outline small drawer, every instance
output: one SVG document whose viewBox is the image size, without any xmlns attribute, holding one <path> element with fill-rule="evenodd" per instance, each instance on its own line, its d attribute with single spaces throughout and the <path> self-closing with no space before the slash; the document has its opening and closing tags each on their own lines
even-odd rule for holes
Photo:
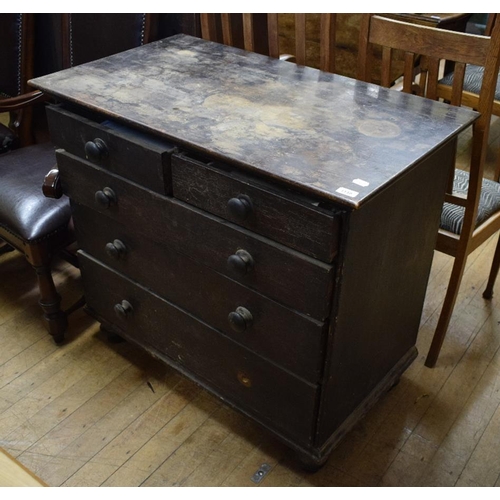
<svg viewBox="0 0 500 500">
<path fill-rule="evenodd" d="M 302 254 L 172 198 L 149 191 L 96 167 L 65 152 L 58 150 L 56 154 L 63 188 L 74 204 L 82 204 L 106 215 L 129 229 L 131 233 L 144 236 L 233 279 L 290 308 L 322 321 L 329 315 L 334 270 L 332 266 Z"/>
<path fill-rule="evenodd" d="M 79 256 L 88 311 L 99 320 L 110 324 L 126 337 L 180 370 L 244 412 L 254 416 L 279 432 L 293 437 L 305 445 L 311 444 L 318 386 L 309 384 L 274 365 L 234 342 L 172 304 L 114 272 L 80 251 Z"/>
<path fill-rule="evenodd" d="M 49 106 L 47 110 L 51 139 L 55 146 L 79 157 L 85 159 L 98 166 L 130 180 L 156 192 L 167 194 L 171 193 L 171 184 L 170 163 L 173 146 L 167 142 L 155 138 L 110 121 L 99 123 L 73 113 L 60 106 Z"/>
<path fill-rule="evenodd" d="M 73 211 L 79 248 L 110 267 L 187 311 L 242 345 L 311 382 L 317 382 L 320 377 L 322 354 L 327 325 L 289 309 L 238 283 L 184 255 L 173 251 L 164 244 L 160 244 L 133 232 L 127 227 L 84 206 L 73 204 Z"/>
<path fill-rule="evenodd" d="M 183 154 L 173 154 L 172 159 L 172 177 L 173 193 L 175 197 L 287 246 L 326 262 L 333 262 L 338 246 L 340 214 L 334 215 L 331 210 L 322 209 L 306 198 L 277 188 L 257 179 L 246 176 L 239 172 L 235 172 L 198 161 Z"/>
</svg>

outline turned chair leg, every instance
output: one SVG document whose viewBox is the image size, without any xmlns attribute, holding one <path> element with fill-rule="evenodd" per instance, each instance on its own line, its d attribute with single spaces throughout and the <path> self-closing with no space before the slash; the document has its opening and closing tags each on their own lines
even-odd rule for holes
<svg viewBox="0 0 500 500">
<path fill-rule="evenodd" d="M 445 298 L 438 322 L 430 348 L 424 365 L 430 368 L 434 367 L 437 361 L 451 318 L 460 286 L 466 263 L 467 257 L 456 257 L 452 270 Z"/>
<path fill-rule="evenodd" d="M 498 273 L 500 266 L 500 237 L 499 237 L 496 248 L 487 284 L 485 291 L 483 293 L 483 298 L 487 299 L 491 299 L 493 295 L 493 289 Z"/>
<path fill-rule="evenodd" d="M 56 289 L 53 280 L 49 264 L 42 266 L 33 266 L 37 276 L 40 295 L 39 303 L 43 311 L 44 320 L 47 328 L 56 343 L 61 343 L 64 339 L 64 335 L 68 325 L 67 316 L 60 308 L 61 298 Z"/>
</svg>

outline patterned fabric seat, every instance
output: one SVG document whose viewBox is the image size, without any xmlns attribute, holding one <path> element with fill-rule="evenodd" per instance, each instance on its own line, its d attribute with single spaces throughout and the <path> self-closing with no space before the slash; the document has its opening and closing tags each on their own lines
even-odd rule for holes
<svg viewBox="0 0 500 500">
<path fill-rule="evenodd" d="M 483 78 L 484 71 L 484 67 L 468 64 L 466 68 L 464 80 L 463 90 L 475 94 L 479 95 Z M 451 86 L 453 82 L 453 73 L 450 73 L 438 82 L 445 85 Z M 500 100 L 500 79 L 496 82 L 495 100 Z"/>
<path fill-rule="evenodd" d="M 500 210 L 500 183 L 487 179 L 483 179 L 482 190 L 480 198 L 476 222 L 476 227 L 486 221 L 491 215 Z M 444 203 L 441 218 L 440 228 L 452 232 L 456 234 L 460 234 L 463 222 L 465 208 L 460 206 L 449 203 Z M 462 170 L 456 169 L 454 179 L 454 193 L 461 194 L 466 196 L 469 183 L 469 173 Z"/>
</svg>

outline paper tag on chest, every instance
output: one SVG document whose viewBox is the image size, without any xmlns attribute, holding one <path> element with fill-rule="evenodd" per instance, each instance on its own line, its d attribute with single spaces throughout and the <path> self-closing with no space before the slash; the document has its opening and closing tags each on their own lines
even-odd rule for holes
<svg viewBox="0 0 500 500">
<path fill-rule="evenodd" d="M 358 192 L 347 188 L 341 187 L 336 190 L 337 193 L 345 195 L 350 197 L 354 197 L 358 195 L 360 193 Z"/>
</svg>

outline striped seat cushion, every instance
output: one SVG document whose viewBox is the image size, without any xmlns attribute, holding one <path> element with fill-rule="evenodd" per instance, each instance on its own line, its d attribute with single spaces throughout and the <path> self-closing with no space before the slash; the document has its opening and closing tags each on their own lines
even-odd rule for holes
<svg viewBox="0 0 500 500">
<path fill-rule="evenodd" d="M 491 215 L 500 210 L 500 184 L 488 179 L 483 179 L 482 191 L 481 193 L 476 222 L 476 227 L 488 219 Z M 456 234 L 460 234 L 463 222 L 465 208 L 449 203 L 444 203 L 443 210 L 442 209 L 440 228 L 452 232 Z M 459 194 L 466 195 L 469 182 L 469 173 L 456 168 L 454 179 L 454 193 Z"/>
<path fill-rule="evenodd" d="M 476 94 L 479 94 L 481 87 L 483 77 L 484 67 L 468 64 L 465 72 L 463 90 Z M 440 80 L 440 84 L 448 85 L 451 86 L 453 82 L 453 73 L 450 73 Z M 500 79 L 497 80 L 495 95 L 495 100 L 500 100 Z"/>
</svg>

